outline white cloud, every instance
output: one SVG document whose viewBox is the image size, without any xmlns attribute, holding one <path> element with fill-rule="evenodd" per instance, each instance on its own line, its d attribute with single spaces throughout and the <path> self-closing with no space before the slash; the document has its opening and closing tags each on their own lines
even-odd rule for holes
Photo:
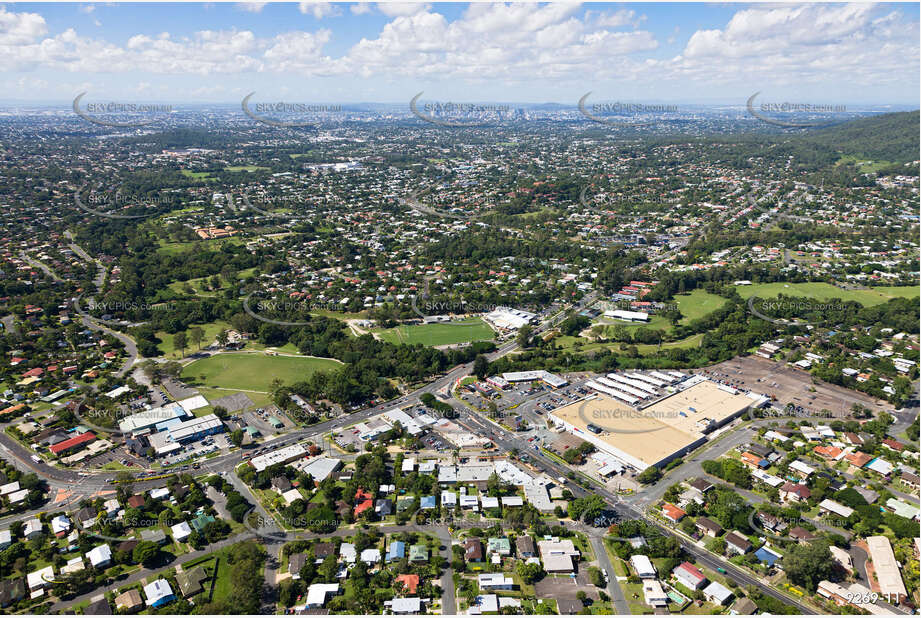
<svg viewBox="0 0 921 618">
<path fill-rule="evenodd" d="M 662 59 L 656 35 L 640 26 L 646 18 L 630 10 L 584 11 L 576 4 L 472 3 L 453 22 L 440 13 L 438 5 L 384 3 L 375 6 L 390 20 L 334 57 L 324 50 L 333 42 L 334 29 L 309 30 L 304 26 L 270 36 L 257 36 L 250 30 L 202 30 L 185 36 L 138 34 L 118 43 L 71 29 L 48 36 L 45 19 L 37 13 L 13 13 L 0 5 L 0 51 L 6 72 L 44 69 L 69 72 L 87 79 L 89 73 L 129 74 L 153 82 L 147 75 L 232 75 L 252 72 L 299 77 L 359 75 L 363 77 L 420 81 L 440 79 L 473 84 L 472 95 L 485 81 L 512 85 L 544 80 L 536 89 L 575 88 L 610 90 L 629 84 L 634 91 L 664 85 L 696 83 L 705 91 L 716 85 L 732 84 L 732 92 L 756 84 L 826 84 L 837 80 L 843 84 L 915 83 L 919 55 L 916 26 L 901 13 L 873 5 L 765 5 L 740 8 L 724 25 L 692 32 L 679 56 Z M 341 7 L 322 2 L 302 2 L 298 10 L 319 19 L 342 13 Z M 368 3 L 350 5 L 351 14 L 362 15 L 372 10 Z M 263 3 L 243 3 L 239 7 L 256 12 Z M 681 30 L 667 28 L 672 41 Z"/>
<path fill-rule="evenodd" d="M 8 12 L 5 7 L 0 6 L 0 46 L 29 44 L 47 33 L 47 26 L 43 17 L 36 13 L 16 13 Z"/>
<path fill-rule="evenodd" d="M 268 2 L 242 2 L 236 4 L 237 8 L 246 12 L 255 13 L 261 13 L 267 3 Z"/>
<path fill-rule="evenodd" d="M 299 2 L 299 9 L 302 14 L 311 14 L 315 19 L 320 20 L 326 17 L 337 16 L 341 14 L 340 10 L 328 2 Z"/>
<path fill-rule="evenodd" d="M 900 64 L 917 67 L 919 59 L 917 24 L 907 23 L 893 13 L 877 17 L 878 7 L 869 4 L 830 5 L 775 5 L 738 11 L 723 29 L 698 30 L 689 39 L 682 54 L 670 63 L 674 70 L 687 74 L 701 75 L 709 71 L 722 79 L 757 79 L 764 82 L 792 84 L 819 79 L 837 79 L 850 84 L 881 82 L 903 79 Z"/>
<path fill-rule="evenodd" d="M 411 16 L 423 12 L 430 11 L 431 5 L 429 4 L 410 2 L 379 2 L 376 6 L 381 13 L 388 17 Z"/>
</svg>

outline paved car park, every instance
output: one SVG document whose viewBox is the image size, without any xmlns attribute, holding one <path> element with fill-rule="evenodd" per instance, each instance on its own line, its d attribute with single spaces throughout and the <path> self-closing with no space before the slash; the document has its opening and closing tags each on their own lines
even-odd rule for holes
<svg viewBox="0 0 921 618">
<path fill-rule="evenodd" d="M 834 417 L 845 417 L 850 415 L 852 406 L 856 403 L 877 411 L 890 410 L 892 406 L 862 393 L 813 379 L 809 373 L 782 363 L 755 356 L 737 358 L 694 372 L 743 391 L 752 391 L 777 398 L 775 407 L 785 408 L 787 404 L 793 404 L 795 413 L 805 415 L 817 414 L 827 409 Z"/>
</svg>

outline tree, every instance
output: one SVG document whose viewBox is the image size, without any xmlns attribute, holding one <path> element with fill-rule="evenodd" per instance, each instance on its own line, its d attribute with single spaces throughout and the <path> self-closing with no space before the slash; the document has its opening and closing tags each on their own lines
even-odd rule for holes
<svg viewBox="0 0 921 618">
<path fill-rule="evenodd" d="M 526 584 L 530 584 L 543 578 L 545 573 L 541 565 L 536 563 L 532 563 L 518 562 L 516 569 L 518 574 Z"/>
<path fill-rule="evenodd" d="M 834 560 L 827 544 L 823 542 L 816 542 L 803 545 L 798 544 L 791 547 L 783 557 L 782 562 L 783 569 L 793 584 L 801 586 L 814 593 L 819 582 L 831 578 L 834 572 Z"/>
<path fill-rule="evenodd" d="M 485 355 L 480 354 L 474 359 L 473 372 L 477 377 L 478 379 L 483 380 L 487 375 L 489 368 L 489 362 Z"/>
<path fill-rule="evenodd" d="M 599 568 L 593 566 L 588 568 L 588 574 L 589 578 L 593 585 L 599 588 L 605 588 L 605 583 L 603 574 Z"/>
<path fill-rule="evenodd" d="M 141 563 L 147 568 L 156 563 L 160 553 L 160 549 L 158 545 L 151 541 L 141 540 L 135 547 L 132 553 L 132 558 L 135 563 Z"/>
<path fill-rule="evenodd" d="M 596 494 L 591 494 L 580 498 L 570 501 L 568 508 L 568 513 L 571 518 L 576 521 L 581 520 L 587 522 L 592 522 L 605 510 L 606 504 L 602 498 Z"/>
<path fill-rule="evenodd" d="M 199 350 L 201 349 L 201 344 L 204 338 L 205 333 L 203 328 L 196 326 L 189 328 L 189 337 L 192 343 L 196 344 Z"/>
<path fill-rule="evenodd" d="M 519 347 L 523 348 L 527 348 L 530 342 L 532 331 L 532 327 L 526 324 L 519 329 L 517 334 L 516 341 Z"/>
<path fill-rule="evenodd" d="M 180 350 L 181 355 L 184 356 L 184 350 L 188 343 L 187 340 L 187 336 L 184 330 L 176 333 L 173 337 L 174 347 Z"/>
<path fill-rule="evenodd" d="M 217 336 L 217 341 L 221 347 L 225 347 L 229 339 L 229 333 L 227 329 L 221 329 Z"/>
<path fill-rule="evenodd" d="M 661 478 L 661 473 L 659 469 L 653 465 L 647 468 L 636 477 L 639 482 L 643 484 L 652 484 Z"/>
</svg>

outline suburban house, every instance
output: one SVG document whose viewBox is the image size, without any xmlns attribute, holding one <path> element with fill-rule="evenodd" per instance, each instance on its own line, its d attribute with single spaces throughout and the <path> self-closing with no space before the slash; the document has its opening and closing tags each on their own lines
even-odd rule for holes
<svg viewBox="0 0 921 618">
<path fill-rule="evenodd" d="M 752 546 L 748 539 L 736 531 L 730 531 L 725 537 L 727 548 L 727 550 L 740 555 L 744 554 L 751 550 Z"/>
<path fill-rule="evenodd" d="M 690 563 L 685 561 L 673 569 L 672 573 L 678 581 L 680 583 L 691 590 L 698 590 L 706 584 L 707 580 L 706 576 L 697 568 Z"/>
<path fill-rule="evenodd" d="M 695 522 L 695 526 L 699 532 L 703 535 L 715 538 L 720 535 L 723 531 L 722 527 L 714 521 L 704 516 L 699 516 Z"/>
<path fill-rule="evenodd" d="M 798 502 L 808 500 L 811 495 L 811 491 L 804 485 L 787 482 L 779 489 L 779 496 L 782 503 L 793 502 Z"/>
</svg>

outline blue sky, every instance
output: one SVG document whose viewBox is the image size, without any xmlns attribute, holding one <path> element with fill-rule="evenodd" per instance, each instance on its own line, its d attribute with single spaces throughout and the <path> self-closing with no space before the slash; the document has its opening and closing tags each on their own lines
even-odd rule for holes
<svg viewBox="0 0 921 618">
<path fill-rule="evenodd" d="M 456 101 L 574 102 L 588 90 L 603 99 L 684 103 L 741 103 L 756 90 L 769 99 L 808 102 L 919 105 L 919 4 L 805 4 L 593 3 L 589 4 L 335 3 L 308 2 L 279 4 L 244 3 L 132 4 L 0 4 L 0 81 L 6 101 L 67 101 L 85 90 L 95 100 L 170 102 L 235 102 L 255 89 L 260 99 L 332 103 L 406 101 L 422 89 L 431 98 Z"/>
</svg>

